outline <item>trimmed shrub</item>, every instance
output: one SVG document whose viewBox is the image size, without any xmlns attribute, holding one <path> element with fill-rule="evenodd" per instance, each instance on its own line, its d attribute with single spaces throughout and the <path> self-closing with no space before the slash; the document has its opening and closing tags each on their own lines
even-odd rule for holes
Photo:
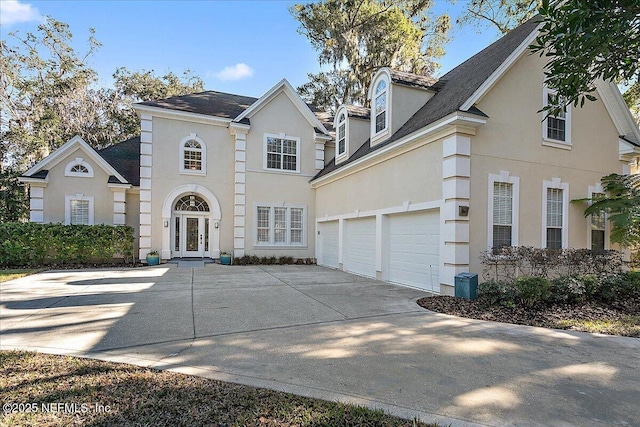
<svg viewBox="0 0 640 427">
<path fill-rule="evenodd" d="M 71 225 L 27 223 L 11 222 L 13 223 L 0 223 L 0 266 L 4 267 L 15 266 L 31 266 L 55 263 L 67 263 L 76 262 L 81 263 L 97 260 L 103 262 L 112 261 L 114 257 L 123 258 L 125 262 L 133 260 L 133 228 L 128 226 L 92 225 Z"/>
<path fill-rule="evenodd" d="M 584 302 L 596 292 L 600 285 L 599 279 L 593 275 L 573 275 L 569 276 L 564 276 L 551 280 L 549 291 L 549 302 L 559 304 L 575 304 Z"/>
<path fill-rule="evenodd" d="M 549 293 L 550 283 L 547 279 L 539 277 L 519 277 L 514 283 L 515 288 L 518 301 L 523 305 L 528 307 L 532 307 L 538 304 L 546 302 L 549 298 Z"/>
<path fill-rule="evenodd" d="M 490 281 L 479 284 L 477 292 L 478 300 L 486 306 L 499 305 L 510 307 L 514 306 L 516 297 L 515 287 L 508 283 L 491 280 Z"/>
<path fill-rule="evenodd" d="M 594 297 L 603 301 L 610 301 L 627 299 L 632 298 L 640 298 L 640 272 L 626 272 L 608 276 L 603 279 L 600 286 L 594 293 Z"/>
<path fill-rule="evenodd" d="M 253 255 L 245 255 L 242 257 L 236 258 L 232 261 L 234 265 L 286 265 L 291 264 L 306 265 L 310 265 L 315 264 L 314 259 L 310 258 L 302 258 L 296 259 L 290 256 L 275 257 L 275 256 L 264 257 L 260 257 Z"/>
</svg>

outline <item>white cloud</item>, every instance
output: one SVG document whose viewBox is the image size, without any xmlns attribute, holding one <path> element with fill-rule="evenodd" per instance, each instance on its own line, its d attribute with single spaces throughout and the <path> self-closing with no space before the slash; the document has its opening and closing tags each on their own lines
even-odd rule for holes
<svg viewBox="0 0 640 427">
<path fill-rule="evenodd" d="M 213 74 L 213 76 L 223 81 L 232 81 L 239 80 L 253 76 L 253 69 L 247 65 L 243 63 L 239 63 L 232 66 L 228 66 L 219 72 Z"/>
<path fill-rule="evenodd" d="M 23 22 L 36 21 L 43 20 L 37 8 L 32 7 L 30 4 L 25 4 L 21 3 L 17 0 L 0 0 L 0 26 L 5 26 Z"/>
</svg>

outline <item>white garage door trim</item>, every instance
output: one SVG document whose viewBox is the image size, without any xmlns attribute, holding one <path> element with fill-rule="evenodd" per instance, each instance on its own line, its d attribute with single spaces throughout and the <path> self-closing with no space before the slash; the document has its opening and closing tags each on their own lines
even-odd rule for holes
<svg viewBox="0 0 640 427">
<path fill-rule="evenodd" d="M 391 282 L 418 288 L 431 292 L 440 293 L 439 275 L 440 253 L 440 219 L 438 210 L 431 211 L 389 216 L 388 239 L 388 280 Z"/>
<path fill-rule="evenodd" d="M 376 278 L 376 217 L 364 218 L 346 220 L 344 224 L 344 233 L 345 237 L 343 257 L 344 270 L 348 272 L 372 278 Z"/>
<path fill-rule="evenodd" d="M 318 238 L 318 247 L 319 249 L 318 264 L 322 266 L 333 268 L 339 268 L 339 221 L 331 221 L 318 223 L 318 229 L 319 233 Z"/>
</svg>

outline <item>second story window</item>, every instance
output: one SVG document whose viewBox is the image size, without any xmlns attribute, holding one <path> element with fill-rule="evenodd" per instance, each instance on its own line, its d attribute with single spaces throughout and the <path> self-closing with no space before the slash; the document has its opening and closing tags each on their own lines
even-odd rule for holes
<svg viewBox="0 0 640 427">
<path fill-rule="evenodd" d="M 204 142 L 193 133 L 188 137 L 184 138 L 181 142 L 180 147 L 180 172 L 186 174 L 206 174 L 206 148 Z"/>
<path fill-rule="evenodd" d="M 337 155 L 340 156 L 346 153 L 346 117 L 345 113 L 341 113 L 338 119 L 337 132 Z"/>
<path fill-rule="evenodd" d="M 283 135 L 265 135 L 265 159 L 264 168 L 270 170 L 277 170 L 293 172 L 299 172 L 300 165 L 300 161 L 299 157 L 300 153 L 300 139 Z"/>
<path fill-rule="evenodd" d="M 548 142 L 550 146 L 556 143 L 559 148 L 570 148 L 571 142 L 571 129 L 570 106 L 567 106 L 557 113 L 546 116 L 543 122 L 543 140 Z M 554 104 L 556 101 L 556 94 L 553 90 L 545 88 L 543 92 L 544 107 Z"/>
<path fill-rule="evenodd" d="M 382 80 L 376 86 L 374 102 L 375 130 L 376 134 L 386 129 L 387 125 L 387 85 L 386 81 Z"/>
</svg>

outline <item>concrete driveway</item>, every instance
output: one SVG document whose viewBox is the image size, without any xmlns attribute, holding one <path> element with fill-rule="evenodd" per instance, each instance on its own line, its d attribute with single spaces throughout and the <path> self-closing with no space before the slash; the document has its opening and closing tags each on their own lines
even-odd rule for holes
<svg viewBox="0 0 640 427">
<path fill-rule="evenodd" d="M 253 266 L 249 267 L 210 265 L 203 268 L 182 268 L 165 265 L 140 269 L 46 272 L 0 285 L 0 348 L 36 350 L 49 353 L 77 355 L 183 372 L 218 379 L 382 408 L 399 415 L 456 426 L 490 425 L 539 426 L 639 426 L 640 418 L 640 340 L 470 320 L 428 312 L 414 303 L 426 293 L 375 281 L 316 266 Z"/>
</svg>

